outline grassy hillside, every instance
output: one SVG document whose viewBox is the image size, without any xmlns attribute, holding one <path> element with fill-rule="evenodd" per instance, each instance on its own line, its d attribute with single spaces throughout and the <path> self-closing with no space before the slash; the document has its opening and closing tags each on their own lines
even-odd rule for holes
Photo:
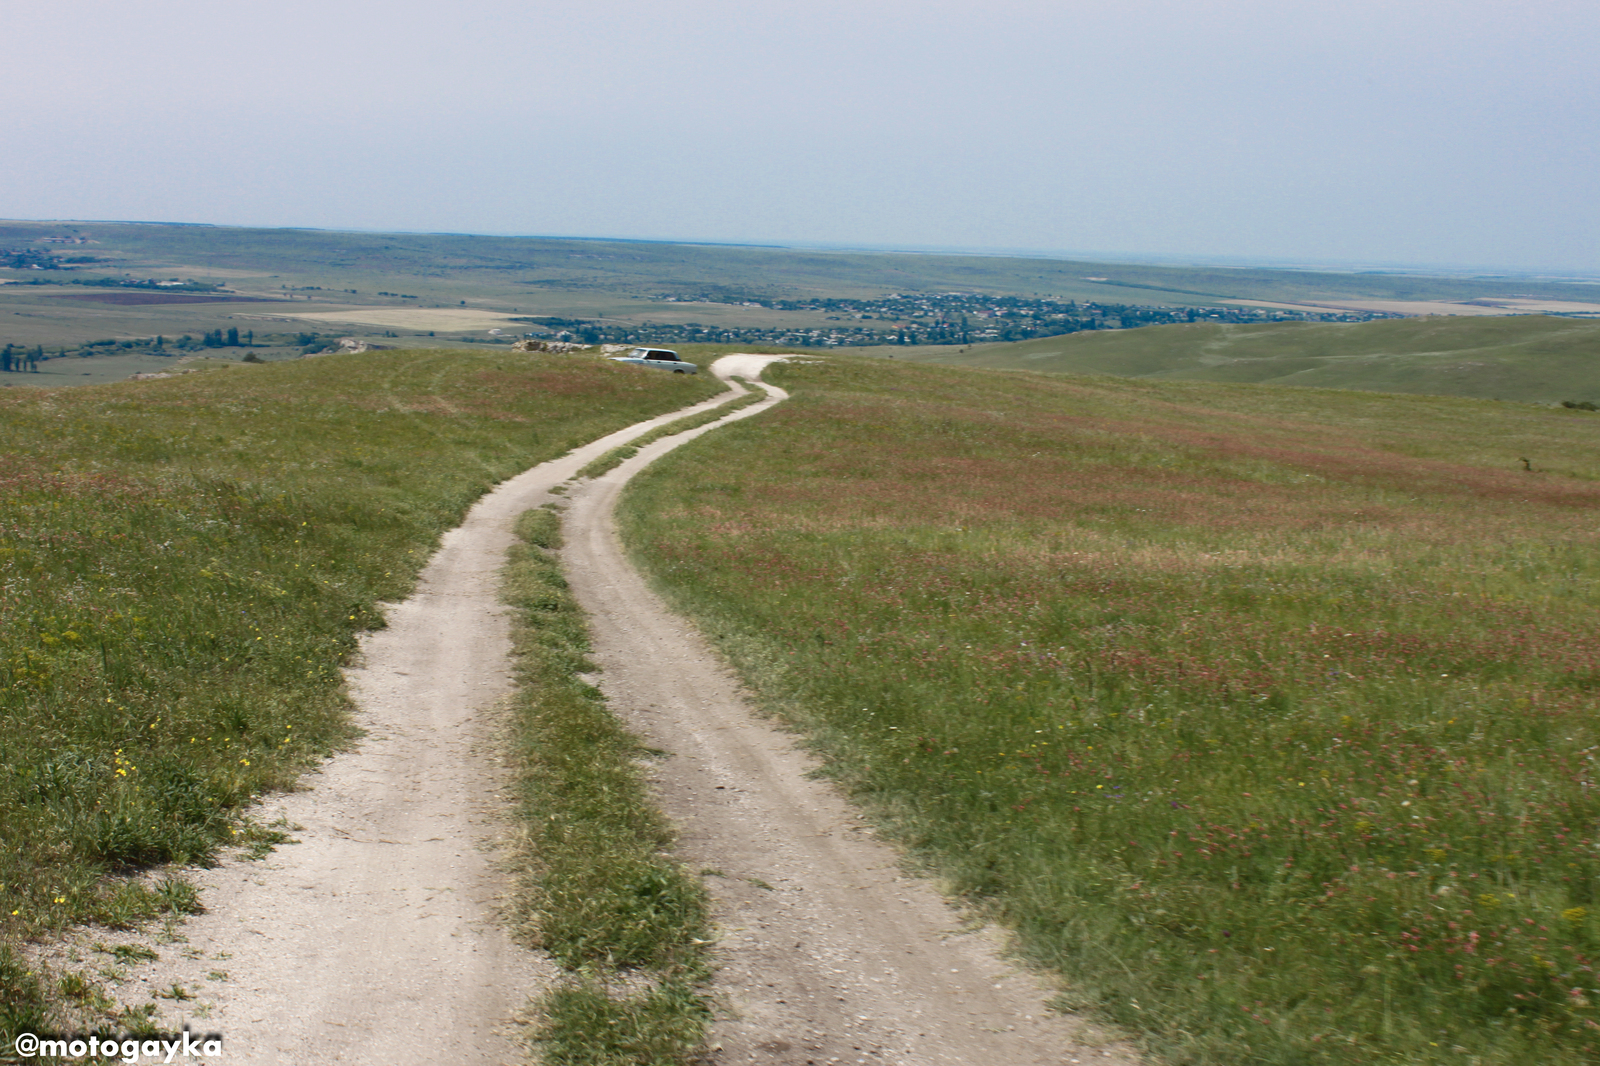
<svg viewBox="0 0 1600 1066">
<path fill-rule="evenodd" d="M 210 370 L 173 379 L 62 390 L 11 389 L 0 393 L 0 932 L 0 1039 L 15 1027 L 70 1027 L 70 1020 L 41 1018 L 63 991 L 93 1007 L 92 985 L 71 977 L 57 989 L 26 973 L 8 945 L 79 922 L 117 927 L 194 904 L 194 891 L 177 878 L 152 886 L 128 877 L 159 862 L 206 862 L 225 841 L 270 840 L 271 830 L 240 824 L 238 811 L 264 790 L 285 787 L 307 766 L 349 737 L 340 667 L 363 629 L 381 625 L 378 602 L 403 600 L 436 540 L 491 484 L 597 436 L 711 395 L 720 384 L 577 357 L 409 350 Z"/>
<path fill-rule="evenodd" d="M 920 353 L 916 358 L 954 365 L 1067 373 L 1290 385 L 1549 402 L 1600 400 L 1600 322 L 1545 316 L 1516 316 L 1499 318 L 1425 318 L 1353 323 L 1280 323 L 1256 325 L 1190 324 L 1070 335 L 984 348 L 967 354 L 956 349 Z"/>
<path fill-rule="evenodd" d="M 1006 374 L 835 357 L 771 372 L 795 397 L 761 418 L 726 428 L 668 456 L 641 477 L 625 503 L 626 538 L 665 590 L 717 639 L 766 703 L 804 732 L 834 778 L 955 889 L 1017 930 L 1026 955 L 1071 979 L 1067 1006 L 1088 1007 L 1140 1033 L 1173 1063 L 1474 1063 L 1484 1066 L 1592 1063 L 1600 1053 L 1600 791 L 1593 786 L 1600 676 L 1600 414 L 1469 400 L 1205 383 Z"/>
</svg>

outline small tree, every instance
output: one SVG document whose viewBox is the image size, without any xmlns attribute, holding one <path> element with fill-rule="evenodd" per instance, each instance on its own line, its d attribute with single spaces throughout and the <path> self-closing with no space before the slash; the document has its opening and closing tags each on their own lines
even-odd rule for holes
<svg viewBox="0 0 1600 1066">
<path fill-rule="evenodd" d="M 231 347 L 235 347 L 239 346 L 239 330 L 235 327 L 229 327 L 227 331 L 227 345 Z"/>
</svg>

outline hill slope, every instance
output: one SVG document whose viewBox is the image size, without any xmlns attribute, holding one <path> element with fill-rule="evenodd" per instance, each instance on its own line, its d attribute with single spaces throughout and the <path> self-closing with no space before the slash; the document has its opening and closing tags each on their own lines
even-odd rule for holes
<svg viewBox="0 0 1600 1066">
<path fill-rule="evenodd" d="M 1069 1006 L 1095 1008 L 1186 1066 L 1297 1066 L 1593 1064 L 1599 1051 L 1599 799 L 1592 773 L 1600 679 L 1600 562 L 1594 518 L 1600 499 L 1600 414 L 1466 399 L 1189 382 L 991 373 L 836 356 L 777 367 L 768 375 L 792 393 L 785 405 L 681 448 L 639 476 L 624 503 L 625 539 L 771 707 L 802 731 L 833 777 L 957 891 L 1016 928 L 1025 953 L 1071 980 Z"/>
<path fill-rule="evenodd" d="M 968 352 L 931 353 L 917 357 L 922 361 L 998 369 L 1324 387 L 1544 402 L 1600 399 L 1600 322 L 1545 316 L 1517 316 L 1500 318 L 1419 318 L 1358 323 L 1184 324 L 1043 338 Z"/>
</svg>

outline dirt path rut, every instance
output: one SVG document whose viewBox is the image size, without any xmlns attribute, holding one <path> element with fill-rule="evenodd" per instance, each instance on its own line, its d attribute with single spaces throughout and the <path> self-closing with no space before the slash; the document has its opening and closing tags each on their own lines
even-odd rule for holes
<svg viewBox="0 0 1600 1066">
<path fill-rule="evenodd" d="M 364 638 L 360 665 L 347 672 L 363 740 L 303 780 L 303 791 L 271 798 L 257 817 L 296 825 L 295 840 L 258 862 L 235 861 L 195 874 L 208 912 L 185 923 L 179 943 L 151 943 L 161 960 L 132 969 L 109 989 L 123 1003 L 155 1002 L 162 1010 L 162 1027 L 224 1034 L 224 1055 L 211 1066 L 316 1066 L 331 1063 L 394 1066 L 487 1066 L 525 1061 L 508 1032 L 508 1022 L 554 971 L 511 941 L 496 915 L 507 886 L 493 864 L 493 840 L 503 829 L 497 753 L 491 736 L 496 702 L 509 691 L 509 628 L 497 591 L 516 518 L 598 456 L 666 422 L 726 402 L 724 395 L 617 432 L 504 482 L 475 505 L 461 526 L 445 535 L 411 598 L 386 610 L 387 627 Z M 193 995 L 188 1001 L 159 998 L 176 983 Z"/>
<path fill-rule="evenodd" d="M 720 871 L 711 880 L 720 928 L 718 991 L 730 1015 L 716 1026 L 716 1063 L 822 1064 L 877 1063 L 898 1066 L 1028 1066 L 1076 1062 L 1131 1063 L 1127 1051 L 1107 1046 L 1081 1024 L 1045 1010 L 1049 992 L 1036 978 L 1002 962 L 991 934 L 962 930 L 958 916 L 925 882 L 904 876 L 895 850 L 875 840 L 851 807 L 828 785 L 807 776 L 814 765 L 789 736 L 753 715 L 728 670 L 690 626 L 667 610 L 625 558 L 610 515 L 630 475 L 683 441 L 674 437 L 646 447 L 636 457 L 578 490 L 567 513 L 564 567 L 594 632 L 600 687 L 630 725 L 668 753 L 654 781 L 664 808 L 681 830 L 680 858 L 696 868 Z M 756 378 L 768 357 L 744 356 L 720 360 L 716 372 Z M 764 404 L 739 413 L 755 416 Z"/>
</svg>

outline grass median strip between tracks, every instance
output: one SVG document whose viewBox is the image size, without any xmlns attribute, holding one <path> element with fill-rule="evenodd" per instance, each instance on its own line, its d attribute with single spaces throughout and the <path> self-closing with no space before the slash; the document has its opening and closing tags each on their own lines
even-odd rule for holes
<svg viewBox="0 0 1600 1066">
<path fill-rule="evenodd" d="M 705 399 L 716 384 L 566 356 L 407 350 L 212 370 L 167 380 L 54 390 L 8 389 L 0 393 L 0 940 L 0 1040 L 17 1030 L 96 1024 L 70 1003 L 72 982 L 30 973 L 16 945 L 82 922 L 120 928 L 196 905 L 179 874 L 151 886 L 135 875 L 156 865 L 206 863 L 227 843 L 270 843 L 271 831 L 240 823 L 240 811 L 264 791 L 290 786 L 301 772 L 352 738 L 341 671 L 362 630 L 383 625 L 379 603 L 404 599 L 441 533 L 457 524 L 473 501 L 498 480 L 632 423 Z"/>
<path fill-rule="evenodd" d="M 748 392 L 714 409 L 673 421 L 645 434 L 629 444 L 609 451 L 580 470 L 577 477 L 592 478 L 602 475 L 637 454 L 639 450 L 657 440 L 691 430 L 715 421 L 766 398 L 766 391 L 758 384 L 746 382 Z"/>
<path fill-rule="evenodd" d="M 602 694 L 578 675 L 590 670 L 588 629 L 552 554 L 560 543 L 559 515 L 550 508 L 524 513 L 505 577 L 504 599 L 517 610 L 512 632 L 518 685 L 513 729 L 523 840 L 519 909 L 528 938 L 561 966 L 565 980 L 538 1004 L 540 1018 L 534 1036 L 550 1066 L 665 1066 L 685 1062 L 702 1040 L 711 1014 L 700 986 L 709 976 L 710 924 L 706 892 L 699 879 L 670 859 L 672 832 L 652 802 L 638 763 L 653 754 L 608 711 Z"/>
<path fill-rule="evenodd" d="M 1450 398 L 948 370 L 836 357 L 767 371 L 792 397 L 761 419 L 741 422 L 666 456 L 634 480 L 620 508 L 625 539 L 673 603 L 719 643 L 765 702 L 807 734 L 832 776 L 965 897 L 1017 930 L 1024 953 L 1070 979 L 1069 1001 L 1139 1032 L 1169 1062 L 1317 1066 L 1375 1063 L 1577 1066 L 1600 1058 L 1600 723 L 1600 445 L 1590 413 Z"/>
</svg>

